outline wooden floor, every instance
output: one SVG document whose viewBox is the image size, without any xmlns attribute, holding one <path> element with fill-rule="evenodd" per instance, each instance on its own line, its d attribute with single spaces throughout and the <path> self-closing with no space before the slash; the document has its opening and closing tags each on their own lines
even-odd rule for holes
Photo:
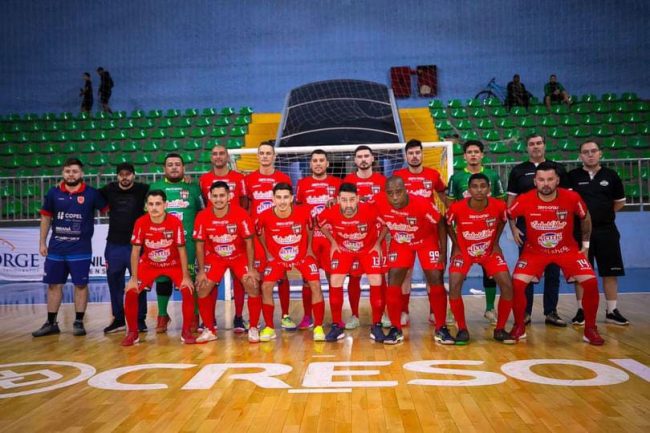
<svg viewBox="0 0 650 433">
<path fill-rule="evenodd" d="M 220 326 L 219 341 L 198 346 L 183 346 L 179 339 L 180 305 L 172 304 L 173 327 L 167 336 L 149 332 L 139 346 L 124 348 L 119 345 L 122 335 L 103 336 L 101 329 L 108 324 L 110 307 L 106 304 L 91 304 L 86 321 L 88 337 L 72 337 L 73 306 L 63 306 L 60 320 L 63 334 L 34 340 L 29 333 L 43 323 L 46 309 L 41 305 L 0 305 L 0 432 L 98 432 L 121 431 L 165 432 L 170 431 L 241 432 L 430 432 L 434 431 L 527 432 L 587 432 L 650 431 L 650 388 L 647 368 L 650 364 L 650 294 L 622 294 L 618 306 L 633 324 L 627 328 L 603 324 L 602 306 L 598 325 L 607 343 L 602 347 L 591 347 L 581 342 L 581 331 L 572 327 L 561 329 L 544 326 L 541 312 L 536 309 L 528 341 L 514 346 L 499 345 L 491 340 L 492 329 L 482 319 L 483 298 L 466 297 L 471 345 L 450 347 L 435 345 L 426 317 L 428 304 L 425 298 L 412 298 L 411 322 L 405 343 L 394 348 L 370 342 L 366 326 L 352 332 L 339 343 L 313 343 L 309 332 L 279 333 L 276 342 L 253 345 L 225 328 L 224 305 L 219 306 Z M 47 365 L 51 361 L 77 362 L 90 366 L 88 375 L 139 364 L 175 364 L 176 368 L 152 369 L 129 372 L 119 378 L 121 384 L 163 384 L 163 390 L 108 390 L 105 375 L 57 389 L 25 395 L 11 396 L 66 382 L 82 371 L 67 365 Z M 507 375 L 500 367 L 515 360 L 554 359 L 596 362 L 606 370 L 605 379 L 620 383 L 601 386 L 570 386 L 601 375 L 575 365 L 542 365 L 531 368 L 538 375 L 564 381 L 559 385 L 533 383 Z M 276 389 L 262 388 L 248 381 L 234 379 L 233 374 L 260 372 L 261 368 L 229 370 L 213 384 L 195 375 L 208 364 L 274 363 L 290 372 L 278 375 L 275 385 L 292 388 Z M 334 381 L 395 381 L 383 387 L 369 386 L 315 390 L 306 385 L 327 386 L 322 362 L 380 362 L 384 365 L 347 367 L 338 365 L 336 370 L 378 371 L 370 376 L 340 375 Z M 424 360 L 479 360 L 479 365 L 440 366 L 469 371 L 467 376 L 409 371 L 403 365 Z M 416 379 L 459 381 L 477 379 L 469 370 L 493 373 L 485 378 L 501 383 L 478 386 L 435 386 L 407 383 Z M 574 301 L 570 296 L 562 296 L 560 314 L 567 319 L 573 315 Z M 637 374 L 616 365 L 611 359 L 636 360 Z M 368 323 L 367 299 L 362 299 L 362 322 Z M 55 377 L 48 383 L 25 384 L 26 381 L 46 380 L 47 371 Z M 293 301 L 292 314 L 299 320 L 301 304 Z M 189 384 L 203 386 L 209 389 L 181 389 Z M 43 365 L 10 365 L 40 361 Z M 155 316 L 155 303 L 151 303 L 150 318 Z"/>
</svg>

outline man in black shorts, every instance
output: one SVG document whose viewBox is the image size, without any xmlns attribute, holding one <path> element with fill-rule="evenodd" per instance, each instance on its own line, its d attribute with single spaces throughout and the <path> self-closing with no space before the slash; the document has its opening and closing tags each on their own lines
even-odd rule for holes
<svg viewBox="0 0 650 433">
<path fill-rule="evenodd" d="M 587 206 L 592 219 L 592 231 L 590 239 L 589 259 L 593 267 L 595 259 L 604 289 L 607 307 L 606 312 L 606 322 L 624 326 L 629 324 L 628 320 L 621 314 L 617 308 L 618 277 L 625 275 L 620 246 L 620 235 L 615 224 L 615 213 L 625 206 L 625 196 L 622 181 L 616 172 L 599 164 L 602 154 L 599 144 L 591 140 L 581 144 L 579 157 L 584 165 L 569 172 L 569 177 L 572 189 L 580 194 Z M 582 299 L 582 289 L 577 287 L 576 294 L 578 305 L 578 310 L 571 322 L 575 325 L 584 325 L 584 315 L 581 303 Z"/>
</svg>

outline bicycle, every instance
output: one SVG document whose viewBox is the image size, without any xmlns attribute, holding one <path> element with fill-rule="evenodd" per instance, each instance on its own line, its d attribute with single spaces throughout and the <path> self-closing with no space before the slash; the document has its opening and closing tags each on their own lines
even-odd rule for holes
<svg viewBox="0 0 650 433">
<path fill-rule="evenodd" d="M 484 88 L 476 94 L 474 98 L 484 102 L 489 99 L 498 99 L 504 105 L 507 97 L 507 88 L 496 83 L 496 78 L 492 78 Z"/>
</svg>

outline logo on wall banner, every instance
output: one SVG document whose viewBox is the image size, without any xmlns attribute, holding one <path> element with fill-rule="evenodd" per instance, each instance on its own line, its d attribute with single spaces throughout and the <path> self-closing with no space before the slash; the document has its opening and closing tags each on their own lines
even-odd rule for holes
<svg viewBox="0 0 650 433">
<path fill-rule="evenodd" d="M 368 228 L 367 225 L 368 224 L 359 224 L 358 227 L 359 232 L 362 233 L 366 233 Z"/>
<path fill-rule="evenodd" d="M 559 220 L 564 221 L 567 219 L 568 213 L 567 211 L 562 211 L 558 210 L 557 212 L 556 210 L 556 214 Z"/>
<path fill-rule="evenodd" d="M 82 205 L 85 201 L 85 197 L 83 196 L 77 196 L 77 200 L 78 204 Z"/>
<path fill-rule="evenodd" d="M 237 228 L 236 224 L 227 224 L 226 228 L 228 233 L 231 234 L 235 234 L 237 230 Z"/>
</svg>

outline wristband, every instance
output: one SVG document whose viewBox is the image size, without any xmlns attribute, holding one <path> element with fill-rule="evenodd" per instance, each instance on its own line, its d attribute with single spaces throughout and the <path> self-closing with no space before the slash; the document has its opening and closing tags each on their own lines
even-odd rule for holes
<svg viewBox="0 0 650 433">
<path fill-rule="evenodd" d="M 585 249 L 589 249 L 590 245 L 590 242 L 588 241 L 582 241 L 582 247 Z"/>
</svg>

